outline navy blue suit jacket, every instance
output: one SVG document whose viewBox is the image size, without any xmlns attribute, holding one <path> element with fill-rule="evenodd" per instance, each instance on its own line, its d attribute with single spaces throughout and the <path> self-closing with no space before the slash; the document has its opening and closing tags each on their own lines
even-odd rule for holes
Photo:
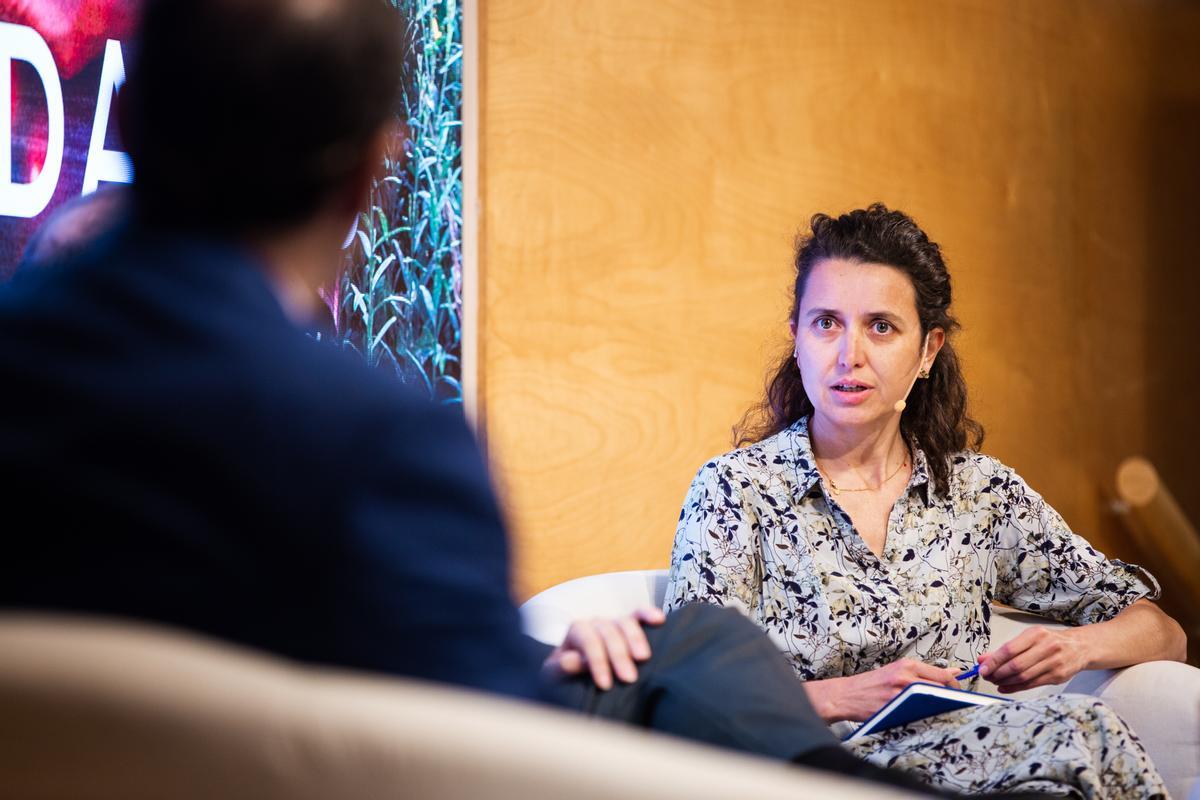
<svg viewBox="0 0 1200 800">
<path fill-rule="evenodd" d="M 509 590 L 509 559 L 503 527 L 478 450 L 457 409 L 436 406 L 408 393 L 392 376 L 368 368 L 357 357 L 311 339 L 286 317 L 260 264 L 231 246 L 124 227 L 80 257 L 0 286 L 0 484 L 4 495 L 0 563 L 0 607 L 68 610 L 130 616 L 181 626 L 307 661 L 434 679 L 522 697 L 537 696 L 537 655 L 522 635 Z"/>
</svg>

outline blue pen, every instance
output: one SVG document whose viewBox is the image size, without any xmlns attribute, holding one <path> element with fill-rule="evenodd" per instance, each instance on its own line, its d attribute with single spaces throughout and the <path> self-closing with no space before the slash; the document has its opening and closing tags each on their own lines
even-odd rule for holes
<svg viewBox="0 0 1200 800">
<path fill-rule="evenodd" d="M 960 681 L 975 677 L 979 674 L 980 665 L 977 662 L 973 667 L 959 675 L 956 676 L 956 680 Z"/>
</svg>

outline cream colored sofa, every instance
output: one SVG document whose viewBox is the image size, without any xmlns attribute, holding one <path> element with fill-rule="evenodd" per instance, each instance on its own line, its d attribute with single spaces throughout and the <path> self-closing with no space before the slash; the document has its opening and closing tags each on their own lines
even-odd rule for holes
<svg viewBox="0 0 1200 800">
<path fill-rule="evenodd" d="M 507 800 L 621 798 L 865 798 L 903 795 L 877 786 L 704 747 L 574 715 L 430 684 L 312 668 L 176 631 L 124 622 L 40 615 L 0 613 L 0 796 L 7 798 L 148 798 L 297 799 L 410 798 Z"/>
<path fill-rule="evenodd" d="M 1122 669 L 1082 672 L 1065 685 L 1041 687 L 1009 696 L 1014 697 L 1039 696 L 1059 692 L 1075 692 L 1102 698 L 1119 713 L 1138 734 L 1165 779 L 1173 797 L 1200 800 L 1200 670 L 1182 663 L 1159 661 Z M 527 634 L 550 644 L 561 640 L 570 622 L 577 618 L 618 616 L 644 605 L 660 607 L 665 593 L 667 573 L 664 569 L 610 573 L 584 577 L 549 588 L 526 602 L 520 609 Z M 1023 628 L 1033 624 L 1063 627 L 1039 617 L 996 606 L 992 614 L 993 640 L 1001 643 L 1015 637 Z M 984 682 L 979 691 L 995 692 L 994 685 Z"/>
</svg>

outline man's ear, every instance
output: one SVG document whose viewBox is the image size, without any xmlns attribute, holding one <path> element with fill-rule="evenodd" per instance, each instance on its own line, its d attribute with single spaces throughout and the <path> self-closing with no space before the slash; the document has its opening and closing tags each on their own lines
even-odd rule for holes
<svg viewBox="0 0 1200 800">
<path fill-rule="evenodd" d="M 403 158 L 403 145 L 407 130 L 406 126 L 395 120 L 389 120 L 381 126 L 369 140 L 358 165 L 350 174 L 345 184 L 346 190 L 343 196 L 344 210 L 351 214 L 356 214 L 365 209 L 368 204 L 372 182 L 383 177 L 385 158 L 391 153 L 394 161 Z"/>
</svg>

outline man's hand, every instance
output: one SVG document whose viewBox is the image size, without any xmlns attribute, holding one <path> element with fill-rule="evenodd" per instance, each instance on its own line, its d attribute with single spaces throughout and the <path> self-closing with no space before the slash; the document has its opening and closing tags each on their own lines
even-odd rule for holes
<svg viewBox="0 0 1200 800">
<path fill-rule="evenodd" d="M 955 676 L 958 670 L 938 667 L 910 659 L 901 659 L 876 669 L 851 676 L 810 681 L 803 684 L 815 710 L 828 723 L 844 720 L 863 722 L 913 682 L 924 682 L 958 688 Z"/>
<path fill-rule="evenodd" d="M 625 683 L 633 682 L 638 676 L 635 662 L 647 660 L 651 654 L 650 647 L 640 624 L 659 625 L 666 619 L 664 614 L 659 608 L 645 607 L 627 616 L 611 620 L 607 619 L 580 620 L 572 623 L 562 643 L 547 657 L 542 670 L 551 674 L 572 676 L 580 674 L 586 667 L 598 689 L 607 690 L 613 686 L 613 674 Z"/>
<path fill-rule="evenodd" d="M 979 656 L 980 675 L 995 683 L 1002 693 L 1009 693 L 1049 684 L 1064 683 L 1087 666 L 1087 656 L 1081 642 L 1077 642 L 1072 629 L 1057 630 L 1036 626 L 1027 629 L 1010 641 L 993 651 Z"/>
</svg>

